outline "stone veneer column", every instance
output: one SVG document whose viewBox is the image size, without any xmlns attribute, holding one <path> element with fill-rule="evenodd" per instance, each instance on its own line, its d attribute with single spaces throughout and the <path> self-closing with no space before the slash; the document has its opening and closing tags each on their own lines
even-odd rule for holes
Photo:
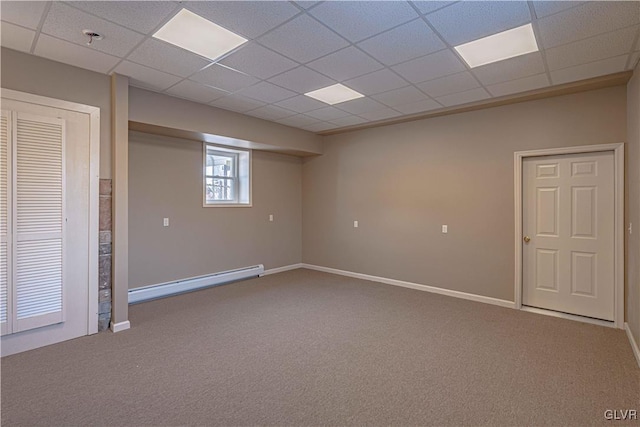
<svg viewBox="0 0 640 427">
<path fill-rule="evenodd" d="M 111 321 L 112 265 L 112 192 L 112 183 L 111 179 L 100 179 L 100 186 L 99 191 L 100 195 L 99 206 L 99 304 L 98 330 L 103 331 L 108 329 Z"/>
</svg>

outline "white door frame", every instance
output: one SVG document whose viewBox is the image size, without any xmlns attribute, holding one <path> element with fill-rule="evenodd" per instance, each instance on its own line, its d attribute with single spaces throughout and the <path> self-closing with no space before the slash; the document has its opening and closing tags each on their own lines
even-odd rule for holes
<svg viewBox="0 0 640 427">
<path fill-rule="evenodd" d="M 98 267 L 99 245 L 99 181 L 100 149 L 100 108 L 96 107 L 27 93 L 8 89 L 0 88 L 0 98 L 28 103 L 88 114 L 90 119 L 90 131 L 89 196 L 89 239 L 88 256 L 89 260 L 88 273 L 88 325 L 87 335 L 98 333 Z"/>
<path fill-rule="evenodd" d="M 624 325 L 624 143 L 607 144 L 545 149 L 514 152 L 515 230 L 515 308 L 518 309 L 591 323 L 623 329 Z M 528 157 L 551 156 L 569 154 L 579 154 L 610 151 L 614 152 L 614 302 L 614 322 L 604 321 L 542 309 L 522 307 L 523 268 L 522 253 L 522 184 L 522 164 L 524 159 Z"/>
</svg>

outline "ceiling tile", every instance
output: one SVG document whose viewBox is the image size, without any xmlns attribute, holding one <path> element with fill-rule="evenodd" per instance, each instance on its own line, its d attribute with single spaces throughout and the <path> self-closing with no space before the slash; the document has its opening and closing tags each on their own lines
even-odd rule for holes
<svg viewBox="0 0 640 427">
<path fill-rule="evenodd" d="M 267 103 L 273 103 L 295 96 L 296 93 L 264 81 L 242 90 L 238 94 Z"/>
<path fill-rule="evenodd" d="M 321 123 L 312 124 L 312 125 L 304 126 L 301 128 L 314 132 L 319 132 L 335 128 L 336 126 L 331 123 L 327 122 L 319 122 Z"/>
<path fill-rule="evenodd" d="M 251 76 L 217 64 L 213 64 L 190 77 L 191 80 L 228 91 L 233 92 L 250 86 L 258 82 L 259 80 Z"/>
<path fill-rule="evenodd" d="M 467 69 L 451 50 L 447 49 L 418 58 L 392 67 L 392 69 L 414 84 L 463 71 Z"/>
<path fill-rule="evenodd" d="M 383 66 L 356 48 L 352 46 L 331 54 L 308 64 L 309 67 L 334 79 L 340 82 L 349 79 L 381 69 Z"/>
<path fill-rule="evenodd" d="M 182 77 L 186 77 L 200 70 L 210 62 L 194 54 L 164 42 L 150 38 L 144 42 L 129 55 L 127 59 L 134 62 Z"/>
<path fill-rule="evenodd" d="M 95 50 L 84 47 L 42 34 L 38 38 L 34 54 L 40 56 L 60 62 L 101 73 L 105 73 L 117 64 L 119 58 L 102 53 Z"/>
<path fill-rule="evenodd" d="M 439 10 L 426 16 L 427 19 L 447 42 L 454 46 L 517 27 L 531 21 L 531 15 L 527 3 L 523 1 L 466 1 L 456 3 Z"/>
<path fill-rule="evenodd" d="M 384 109 L 367 112 L 361 113 L 360 116 L 368 120 L 374 121 L 387 119 L 400 116 L 402 113 L 399 112 L 390 108 L 384 108 Z"/>
<path fill-rule="evenodd" d="M 35 35 L 35 31 L 5 22 L 3 22 L 0 27 L 1 33 L 0 41 L 2 46 L 12 49 L 26 52 L 30 51 Z"/>
<path fill-rule="evenodd" d="M 528 54 L 474 68 L 473 72 L 483 85 L 490 85 L 510 80 L 513 80 L 545 72 L 545 69 L 541 54 L 538 52 Z"/>
<path fill-rule="evenodd" d="M 139 43 L 143 40 L 144 36 L 79 10 L 58 2 L 53 2 L 42 28 L 42 33 L 54 36 L 54 37 L 85 46 L 88 40 L 81 30 L 88 29 L 94 31 L 104 36 L 103 40 L 95 41 L 89 48 L 123 58 Z"/>
<path fill-rule="evenodd" d="M 414 114 L 418 113 L 432 110 L 442 108 L 442 105 L 431 99 L 427 99 L 427 100 L 410 103 L 405 104 L 393 107 L 393 108 L 400 111 L 404 114 Z"/>
<path fill-rule="evenodd" d="M 228 92 L 208 87 L 188 80 L 185 80 L 165 91 L 169 94 L 201 103 L 209 103 L 226 95 L 228 95 Z"/>
<path fill-rule="evenodd" d="M 310 111 L 305 114 L 309 116 L 324 121 L 329 120 L 333 120 L 339 118 L 348 116 L 349 114 L 332 106 L 328 106 L 317 110 Z"/>
<path fill-rule="evenodd" d="M 364 98 L 360 98 L 342 103 L 335 105 L 340 109 L 344 111 L 348 112 L 352 114 L 361 115 L 362 113 L 369 112 L 386 108 L 384 105 L 370 98 L 366 97 Z"/>
<path fill-rule="evenodd" d="M 586 64 L 562 69 L 550 72 L 553 84 L 559 84 L 586 79 L 603 75 L 624 71 L 628 56 L 628 54 L 616 57 L 607 59 Z"/>
<path fill-rule="evenodd" d="M 367 122 L 367 120 L 361 117 L 354 115 L 350 115 L 352 116 L 349 116 L 332 120 L 330 122 L 336 125 L 341 127 L 346 126 L 351 126 Z"/>
<path fill-rule="evenodd" d="M 536 16 L 540 18 L 554 14 L 562 11 L 579 5 L 585 3 L 584 1 L 568 1 L 565 0 L 561 1 L 532 1 L 535 10 Z"/>
<path fill-rule="evenodd" d="M 120 74 L 128 76 L 130 78 L 130 82 L 133 86 L 162 91 L 175 84 L 181 80 L 182 78 L 134 63 L 127 61 L 123 61 L 115 68 L 114 72 Z"/>
<path fill-rule="evenodd" d="M 288 126 L 299 127 L 306 126 L 320 122 L 320 120 L 302 114 L 292 116 L 276 120 L 277 122 Z"/>
<path fill-rule="evenodd" d="M 393 107 L 404 104 L 428 100 L 430 98 L 413 86 L 408 86 L 406 87 L 390 91 L 373 96 L 373 98 L 389 106 Z"/>
<path fill-rule="evenodd" d="M 538 19 L 539 36 L 545 48 L 553 47 L 590 37 L 595 35 L 640 23 L 640 1 L 594 1 L 539 20 Z"/>
<path fill-rule="evenodd" d="M 359 47 L 381 62 L 386 65 L 392 65 L 425 55 L 445 48 L 445 44 L 440 39 L 428 26 L 421 18 L 415 20 L 366 40 L 358 44 Z M 419 39 L 420 43 L 416 43 Z"/>
<path fill-rule="evenodd" d="M 372 4 L 368 2 L 348 1 L 328 1 L 312 9 L 309 13 L 350 41 L 357 42 L 415 18 L 419 16 L 407 2 L 391 1 L 382 1 Z"/>
<path fill-rule="evenodd" d="M 349 116 L 345 117 L 341 117 L 338 119 L 331 120 L 331 121 L 334 125 L 342 127 L 343 126 L 352 126 L 367 122 L 367 120 L 359 116 Z"/>
<path fill-rule="evenodd" d="M 384 69 L 344 82 L 344 85 L 365 95 L 371 95 L 403 87 L 407 85 L 406 81 L 388 69 Z"/>
<path fill-rule="evenodd" d="M 472 89 L 479 87 L 480 85 L 470 72 L 465 71 L 465 72 L 443 77 L 425 82 L 417 85 L 419 89 L 420 89 L 432 97 L 437 97 L 447 95 Z"/>
<path fill-rule="evenodd" d="M 340 49 L 348 45 L 348 42 L 331 31 L 307 15 L 302 15 L 261 37 L 258 41 L 262 44 L 292 59 L 301 63 L 305 63 Z"/>
<path fill-rule="evenodd" d="M 464 104 L 477 101 L 488 98 L 490 98 L 490 94 L 482 88 L 479 88 L 440 97 L 435 100 L 446 106 L 451 106 Z"/>
<path fill-rule="evenodd" d="M 442 8 L 450 4 L 455 3 L 451 1 L 414 1 L 413 3 L 419 10 L 422 14 L 426 14 Z"/>
<path fill-rule="evenodd" d="M 301 11 L 289 2 L 279 1 L 190 1 L 186 3 L 186 8 L 203 17 L 233 32 L 250 39 L 254 39 L 288 20 Z"/>
<path fill-rule="evenodd" d="M 235 94 L 232 94 L 216 100 L 209 104 L 210 105 L 229 110 L 243 113 L 265 105 L 265 103 L 259 101 Z"/>
<path fill-rule="evenodd" d="M 292 111 L 272 105 L 267 105 L 248 112 L 249 115 L 267 120 L 274 120 L 281 119 L 295 115 Z"/>
<path fill-rule="evenodd" d="M 220 63 L 250 75 L 262 79 L 266 79 L 275 75 L 291 69 L 297 66 L 297 63 L 281 55 L 254 43 L 250 43 L 242 47 L 237 51 L 220 61 Z"/>
<path fill-rule="evenodd" d="M 519 79 L 496 84 L 494 85 L 487 86 L 487 90 L 494 96 L 503 96 L 521 92 L 525 92 L 549 86 L 549 80 L 547 74 L 545 73 Z"/>
<path fill-rule="evenodd" d="M 318 73 L 304 66 L 300 66 L 270 79 L 269 81 L 280 86 L 302 94 L 334 84 L 335 82 L 329 78 Z"/>
<path fill-rule="evenodd" d="M 295 4 L 305 9 L 308 9 L 322 2 L 318 1 L 294 1 Z"/>
<path fill-rule="evenodd" d="M 175 10 L 177 10 L 177 3 L 168 1 L 121 1 L 117 2 L 111 1 L 73 1 L 70 5 L 100 17 L 111 21 L 141 33 L 146 34 L 150 32 L 160 25 Z"/>
<path fill-rule="evenodd" d="M 550 70 L 555 70 L 572 66 L 578 65 L 628 53 L 631 51 L 638 32 L 638 26 L 632 26 L 624 29 L 603 34 L 590 38 L 552 48 L 546 50 L 547 63 Z"/>
<path fill-rule="evenodd" d="M 309 111 L 315 110 L 326 107 L 327 104 L 307 96 L 299 95 L 294 97 L 275 103 L 275 105 L 285 108 L 298 113 L 305 113 Z"/>
<path fill-rule="evenodd" d="M 32 29 L 37 29 L 42 17 L 43 13 L 48 2 L 40 1 L 0 1 L 0 16 L 2 20 L 8 22 Z"/>
</svg>

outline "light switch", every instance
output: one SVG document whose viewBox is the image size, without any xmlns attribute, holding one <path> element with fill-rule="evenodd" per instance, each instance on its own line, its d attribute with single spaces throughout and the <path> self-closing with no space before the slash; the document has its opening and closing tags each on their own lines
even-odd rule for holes
<svg viewBox="0 0 640 427">
<path fill-rule="evenodd" d="M 355 227 L 353 228 L 358 228 L 359 225 L 357 220 L 355 220 L 353 226 Z"/>
<path fill-rule="evenodd" d="M 447 232 L 448 234 L 448 225 L 442 225 L 442 233 L 446 234 Z"/>
<path fill-rule="evenodd" d="M 163 225 L 164 227 L 168 227 L 169 225 L 169 218 L 164 218 L 163 221 Z"/>
<path fill-rule="evenodd" d="M 273 214 L 270 214 L 269 217 L 269 221 L 272 222 L 274 221 L 274 217 Z"/>
</svg>

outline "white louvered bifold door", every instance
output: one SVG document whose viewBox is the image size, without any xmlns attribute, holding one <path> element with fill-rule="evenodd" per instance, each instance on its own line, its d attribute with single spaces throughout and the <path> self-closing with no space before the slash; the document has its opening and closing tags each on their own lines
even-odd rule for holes
<svg viewBox="0 0 640 427">
<path fill-rule="evenodd" d="M 65 129 L 64 120 L 16 112 L 13 118 L 14 175 L 13 238 L 13 333 L 62 322 L 64 318 L 63 303 L 63 264 L 64 252 L 63 239 L 65 226 L 64 221 L 64 151 Z"/>
<path fill-rule="evenodd" d="M 9 111 L 2 110 L 0 118 L 0 335 L 5 335 L 11 331 L 10 321 L 11 319 L 11 313 L 9 303 L 11 297 L 9 287 L 10 267 L 11 265 L 9 257 L 10 240 L 9 235 L 9 221 L 11 193 L 10 195 L 11 186 L 9 185 L 11 174 L 10 169 L 11 163 L 10 159 L 11 153 L 9 141 L 9 135 L 11 135 L 11 116 Z"/>
</svg>

